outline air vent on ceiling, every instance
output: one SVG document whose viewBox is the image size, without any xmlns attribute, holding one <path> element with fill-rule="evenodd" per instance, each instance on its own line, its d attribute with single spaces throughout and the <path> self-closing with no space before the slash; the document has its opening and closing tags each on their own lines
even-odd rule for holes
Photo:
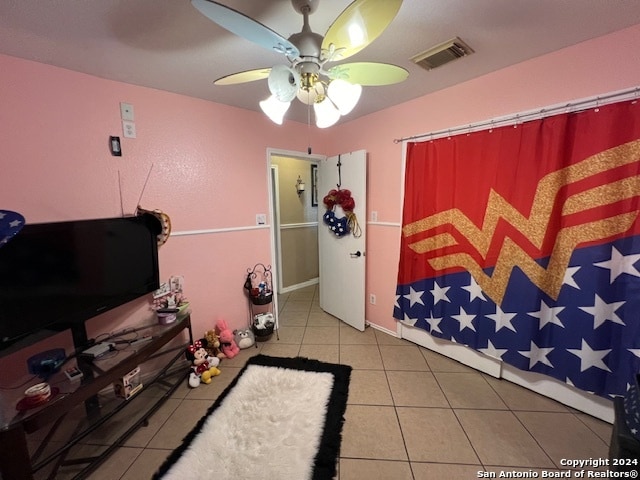
<svg viewBox="0 0 640 480">
<path fill-rule="evenodd" d="M 455 38 L 427 50 L 411 58 L 412 61 L 423 68 L 429 70 L 443 65 L 457 59 L 473 53 L 475 51 L 459 38 Z"/>
</svg>

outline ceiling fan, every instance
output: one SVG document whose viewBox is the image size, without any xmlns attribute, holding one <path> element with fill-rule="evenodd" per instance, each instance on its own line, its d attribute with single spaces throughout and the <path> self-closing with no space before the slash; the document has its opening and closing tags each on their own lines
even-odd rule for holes
<svg viewBox="0 0 640 480">
<path fill-rule="evenodd" d="M 227 30 L 260 46 L 284 54 L 290 65 L 279 65 L 240 72 L 225 76 L 214 81 L 214 85 L 228 85 L 250 82 L 267 78 L 271 96 L 259 104 L 269 119 L 280 125 L 292 100 L 296 98 L 314 109 L 316 124 L 319 128 L 326 128 L 336 123 L 342 115 L 348 114 L 356 105 L 361 95 L 362 86 L 373 86 L 390 85 L 404 81 L 408 76 L 408 71 L 401 67 L 385 63 L 365 62 L 339 63 L 327 69 L 327 65 L 347 58 L 359 52 L 376 39 L 388 26 L 395 17 L 403 0 L 355 0 L 337 17 L 324 36 L 313 32 L 309 24 L 309 16 L 318 9 L 319 0 L 291 0 L 294 9 L 303 16 L 302 30 L 286 39 L 261 23 L 231 8 L 211 0 L 191 0 L 192 5 L 205 16 Z"/>
</svg>

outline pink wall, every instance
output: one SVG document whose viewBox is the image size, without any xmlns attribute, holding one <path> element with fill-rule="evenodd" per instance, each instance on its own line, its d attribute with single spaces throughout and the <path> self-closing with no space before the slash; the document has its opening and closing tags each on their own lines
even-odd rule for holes
<svg viewBox="0 0 640 480">
<path fill-rule="evenodd" d="M 119 83 L 8 56 L 0 56 L 2 83 L 0 90 L 0 143 L 4 146 L 0 158 L 0 208 L 21 212 L 30 223 L 64 220 L 121 216 L 119 175 L 125 214 L 133 214 L 149 171 L 153 167 L 141 204 L 145 208 L 163 210 L 170 215 L 174 232 L 255 227 L 255 213 L 268 213 L 267 147 L 306 151 L 308 139 L 307 126 L 294 123 L 284 128 L 276 126 L 261 114 L 151 89 Z M 232 327 L 245 326 L 248 317 L 246 299 L 242 289 L 247 269 L 258 262 L 270 263 L 269 230 L 264 229 L 174 236 L 160 250 L 161 278 L 176 274 L 184 275 L 187 295 L 191 301 L 195 335 L 213 327 L 217 318 L 225 318 Z M 134 105 L 137 139 L 123 139 L 119 104 L 122 100 Z M 119 135 L 122 140 L 123 157 L 111 157 L 108 146 L 109 135 Z"/>
<path fill-rule="evenodd" d="M 121 212 L 118 178 L 120 174 L 125 215 L 133 213 L 151 165 L 153 170 L 141 204 L 144 208 L 165 210 L 171 217 L 174 232 L 236 228 L 240 231 L 173 236 L 160 250 L 161 274 L 164 280 L 174 273 L 184 275 L 192 305 L 195 334 L 212 327 L 217 318 L 224 317 L 234 328 L 245 324 L 248 314 L 242 287 L 246 268 L 258 262 L 270 263 L 269 230 L 241 230 L 255 224 L 255 213 L 268 213 L 266 148 L 305 152 L 308 143 L 307 126 L 290 122 L 278 128 L 261 114 L 147 88 L 124 84 L 1 55 L 0 123 L 1 169 L 0 208 L 19 211 L 31 222 L 119 216 Z M 378 221 L 392 225 L 369 224 L 367 291 L 377 295 L 377 306 L 367 305 L 367 319 L 385 329 L 396 331 L 393 317 L 401 212 L 402 145 L 393 143 L 394 138 L 429 132 L 629 87 L 640 82 L 640 63 L 634 47 L 640 42 L 640 25 L 538 58 L 324 131 L 312 131 L 318 152 L 330 155 L 363 148 L 369 152 L 369 211 L 378 211 Z M 121 135 L 119 102 L 123 101 L 134 104 L 137 139 L 122 139 L 123 157 L 111 157 L 108 148 L 108 135 Z M 147 314 L 143 308 L 131 317 Z"/>
<path fill-rule="evenodd" d="M 504 69 L 395 107 L 343 124 L 340 128 L 324 133 L 321 142 L 324 154 L 331 155 L 363 148 L 368 151 L 369 180 L 367 206 L 369 211 L 378 211 L 378 222 L 396 224 L 401 222 L 401 193 L 403 145 L 393 143 L 394 139 L 437 131 L 607 93 L 640 85 L 640 57 L 637 52 L 637 46 L 640 42 L 640 25 L 589 41 Z M 389 272 L 397 272 L 400 232 L 400 227 L 369 224 L 367 254 L 367 293 L 377 294 L 376 306 L 367 304 L 366 319 L 380 327 L 396 332 L 396 327 L 392 314 L 395 301 L 395 276 Z"/>
</svg>

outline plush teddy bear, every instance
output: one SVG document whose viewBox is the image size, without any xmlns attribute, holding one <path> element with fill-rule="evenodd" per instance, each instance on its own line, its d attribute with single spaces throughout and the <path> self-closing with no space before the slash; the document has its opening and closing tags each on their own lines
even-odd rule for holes
<svg viewBox="0 0 640 480">
<path fill-rule="evenodd" d="M 216 332 L 219 336 L 221 347 L 220 347 L 225 356 L 230 359 L 236 356 L 239 352 L 239 348 L 235 341 L 233 332 L 231 331 L 226 323 L 226 321 L 221 319 L 217 322 L 216 327 Z"/>
<path fill-rule="evenodd" d="M 217 367 L 220 363 L 220 359 L 209 355 L 207 351 L 208 342 L 206 338 L 202 338 L 187 347 L 185 354 L 187 359 L 191 361 L 192 365 L 188 382 L 189 386 L 193 388 L 197 387 L 202 383 L 208 384 L 211 383 L 211 377 L 219 375 L 221 372 Z"/>
<path fill-rule="evenodd" d="M 253 333 L 250 329 L 238 329 L 234 331 L 234 338 L 236 343 L 240 349 L 245 349 L 250 347 L 254 345 L 255 341 L 255 337 Z"/>
<path fill-rule="evenodd" d="M 216 334 L 214 330 L 209 330 L 205 332 L 205 338 L 209 344 L 206 348 L 209 355 L 217 358 L 222 359 L 226 357 L 224 353 L 220 349 L 220 343 L 218 335 Z"/>
</svg>

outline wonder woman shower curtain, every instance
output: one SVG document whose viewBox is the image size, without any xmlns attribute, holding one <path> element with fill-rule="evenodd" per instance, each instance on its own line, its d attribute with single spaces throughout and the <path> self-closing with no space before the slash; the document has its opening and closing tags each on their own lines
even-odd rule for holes
<svg viewBox="0 0 640 480">
<path fill-rule="evenodd" d="M 624 394 L 640 366 L 640 103 L 629 101 L 494 129 L 428 141 L 408 144 L 401 248 L 394 317 L 438 337 L 460 343 L 524 370 L 542 373 L 602 396 Z"/>
</svg>

